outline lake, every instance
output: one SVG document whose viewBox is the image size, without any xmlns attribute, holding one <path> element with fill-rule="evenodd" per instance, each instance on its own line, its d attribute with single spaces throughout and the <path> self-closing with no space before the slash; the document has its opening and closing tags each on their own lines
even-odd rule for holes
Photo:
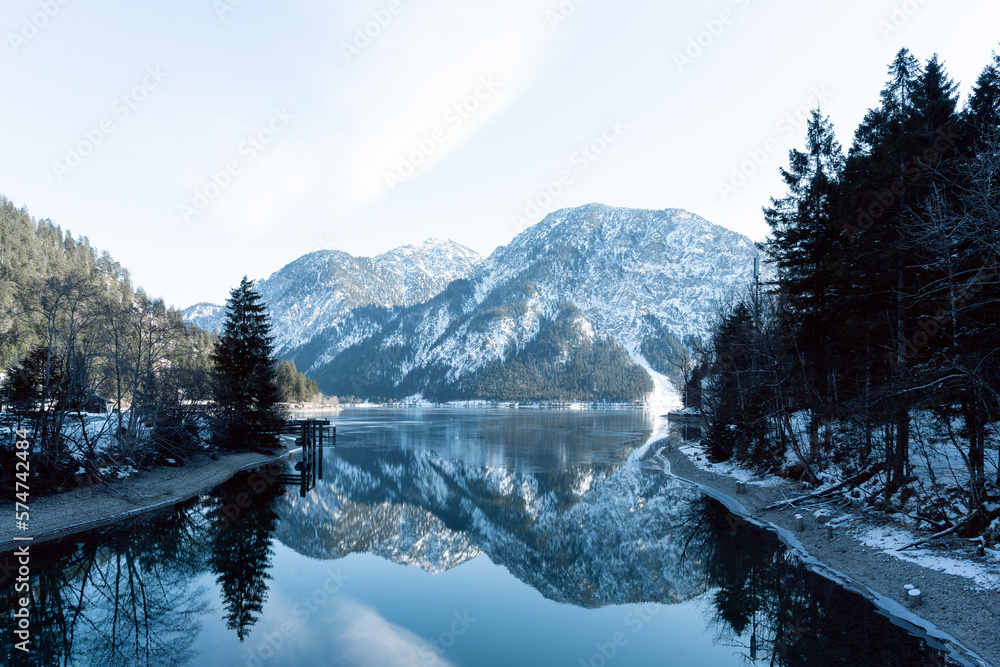
<svg viewBox="0 0 1000 667">
<path fill-rule="evenodd" d="M 32 547 L 33 652 L 29 661 L 13 649 L 13 586 L 2 586 L 2 655 L 9 664 L 70 665 L 310 666 L 315 665 L 554 665 L 602 667 L 609 665 L 949 665 L 941 651 L 878 613 L 870 602 L 803 568 L 774 535 L 748 524 L 688 485 L 672 478 L 652 458 L 656 416 L 639 411 L 447 410 L 348 409 L 328 417 L 337 426 L 336 445 L 324 450 L 323 478 L 303 498 L 296 487 L 271 483 L 269 475 L 242 475 L 203 497 L 122 525 Z"/>
</svg>

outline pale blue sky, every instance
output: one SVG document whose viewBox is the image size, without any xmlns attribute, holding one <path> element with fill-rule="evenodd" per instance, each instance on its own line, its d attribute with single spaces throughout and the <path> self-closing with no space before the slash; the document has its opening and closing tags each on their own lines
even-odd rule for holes
<svg viewBox="0 0 1000 667">
<path fill-rule="evenodd" d="M 1000 6 L 993 0 L 850 0 L 813 2 L 728 0 L 698 3 L 591 0 L 411 0 L 332 2 L 313 0 L 174 0 L 169 3 L 67 0 L 7 0 L 0 15 L 0 128 L 0 193 L 111 252 L 149 292 L 181 307 L 200 301 L 222 302 L 243 274 L 264 277 L 302 254 L 326 247 L 369 255 L 434 236 L 454 239 L 485 255 L 551 210 L 592 202 L 648 208 L 681 207 L 758 240 L 767 233 L 759 208 L 782 190 L 777 176 L 789 149 L 803 144 L 805 110 L 820 98 L 845 148 L 866 109 L 876 105 L 890 59 L 904 45 L 924 61 L 937 51 L 965 94 L 999 45 Z M 727 194 L 719 189 L 753 152 L 762 166 Z M 680 62 L 691 40 L 702 41 L 702 53 Z M 368 27 L 368 43 L 355 39 Z"/>
</svg>

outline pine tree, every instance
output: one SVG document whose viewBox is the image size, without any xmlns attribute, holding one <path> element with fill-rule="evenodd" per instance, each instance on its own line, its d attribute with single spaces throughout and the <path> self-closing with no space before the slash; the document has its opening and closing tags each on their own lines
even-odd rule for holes
<svg viewBox="0 0 1000 667">
<path fill-rule="evenodd" d="M 223 331 L 213 354 L 215 366 L 215 407 L 213 438 L 226 448 L 266 450 L 277 446 L 276 433 L 284 422 L 278 407 L 279 400 L 273 355 L 273 338 L 270 334 L 270 320 L 266 307 L 250 281 L 244 276 L 239 287 L 232 290 L 227 306 Z"/>
<path fill-rule="evenodd" d="M 249 478 L 241 477 L 217 490 L 213 494 L 218 502 L 209 515 L 217 527 L 212 540 L 209 562 L 220 588 L 227 627 L 236 631 L 238 639 L 243 643 L 259 619 L 268 594 L 268 581 L 271 577 L 268 572 L 272 565 L 274 533 L 278 520 L 274 507 L 275 500 L 284 492 L 279 484 L 271 484 L 247 494 Z M 239 502 L 239 514 L 234 521 L 226 514 L 229 508 L 236 507 Z"/>
<path fill-rule="evenodd" d="M 992 63 L 985 68 L 978 78 L 969 101 L 965 115 L 966 127 L 963 135 L 965 147 L 978 148 L 991 139 L 1000 131 L 1000 54 L 994 53 Z"/>
<path fill-rule="evenodd" d="M 878 421 L 895 426 L 886 443 L 890 480 L 886 492 L 905 482 L 909 455 L 909 410 L 915 399 L 910 347 L 919 311 L 919 287 L 926 282 L 925 267 L 928 261 L 915 237 L 924 201 L 943 186 L 955 156 L 956 102 L 953 85 L 936 55 L 922 69 L 912 55 L 903 48 L 891 64 L 880 107 L 870 111 L 856 133 L 842 183 L 840 218 L 851 238 L 851 251 L 844 254 L 841 312 L 849 313 L 856 323 L 841 338 L 855 342 L 856 353 L 837 356 L 850 362 L 855 384 L 850 397 L 881 413 Z"/>
<path fill-rule="evenodd" d="M 783 314 L 789 319 L 785 324 L 799 368 L 791 376 L 797 379 L 794 388 L 799 404 L 812 410 L 810 429 L 811 457 L 816 458 L 819 453 L 818 430 L 820 422 L 832 415 L 832 369 L 826 353 L 835 343 L 828 325 L 833 318 L 831 303 L 837 258 L 843 247 L 841 229 L 832 221 L 832 211 L 844 160 L 830 121 L 815 108 L 808 123 L 806 151 L 789 151 L 789 167 L 780 171 L 789 193 L 782 199 L 772 199 L 772 207 L 764 210 L 766 220 L 773 232 L 763 247 L 777 268 L 784 302 Z"/>
</svg>

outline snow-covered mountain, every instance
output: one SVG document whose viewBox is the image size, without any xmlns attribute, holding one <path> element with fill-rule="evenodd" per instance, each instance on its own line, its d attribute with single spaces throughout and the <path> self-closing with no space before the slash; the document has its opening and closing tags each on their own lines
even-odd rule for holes
<svg viewBox="0 0 1000 667">
<path fill-rule="evenodd" d="M 223 319 L 223 307 L 217 304 L 213 304 L 205 302 L 202 302 L 184 309 L 182 313 L 185 321 L 196 325 L 202 329 L 209 331 L 218 331 L 221 327 Z"/>
<path fill-rule="evenodd" d="M 442 291 L 449 283 L 468 274 L 483 259 L 476 252 L 451 241 L 432 238 L 419 245 L 402 246 L 372 258 L 352 256 L 344 252 L 332 250 L 317 251 L 299 258 L 265 279 L 258 281 L 257 287 L 270 311 L 277 354 L 303 345 L 328 328 L 337 324 L 352 310 L 365 307 L 386 308 L 406 307 L 426 301 Z M 221 329 L 224 313 L 220 305 L 201 303 L 184 310 L 185 319 L 209 330 Z"/>
<path fill-rule="evenodd" d="M 305 255 L 258 284 L 271 313 L 278 353 L 315 379 L 326 394 L 390 398 L 529 400 L 548 399 L 629 401 L 652 395 L 654 404 L 676 405 L 678 393 L 666 376 L 676 370 L 672 364 L 688 336 L 704 336 L 722 300 L 750 283 L 755 247 L 749 239 L 681 209 L 639 210 L 594 204 L 554 212 L 482 261 L 475 252 L 449 241 L 431 240 L 419 246 L 405 246 L 374 258 L 358 258 L 333 250 Z M 185 312 L 189 319 L 210 329 L 221 324 L 222 311 L 201 303 Z"/>
<path fill-rule="evenodd" d="M 658 211 L 617 208 L 594 204 L 555 212 L 514 239 L 430 301 L 404 309 L 361 309 L 289 353 L 299 368 L 311 374 L 328 393 L 404 398 L 415 393 L 431 399 L 497 397 L 513 390 L 512 398 L 571 396 L 593 398 L 588 389 L 618 375 L 627 378 L 615 397 L 649 389 L 636 381 L 622 355 L 650 372 L 662 398 L 670 399 L 671 388 L 662 376 L 686 335 L 704 335 L 720 302 L 730 293 L 749 283 L 756 249 L 749 239 L 677 208 Z"/>
<path fill-rule="evenodd" d="M 521 472 L 502 467 L 479 467 L 420 450 L 376 450 L 369 447 L 339 447 L 325 460 L 324 479 L 303 499 L 294 494 L 284 494 L 275 509 L 281 518 L 275 536 L 285 545 L 312 558 L 337 560 L 351 553 L 371 553 L 400 564 L 415 565 L 433 573 L 449 569 L 483 553 L 551 600 L 587 607 L 654 601 L 671 603 L 689 599 L 707 589 L 700 563 L 684 553 L 690 531 L 699 523 L 689 519 L 699 492 L 659 473 L 643 470 L 640 462 L 589 464 L 551 472 Z"/>
</svg>

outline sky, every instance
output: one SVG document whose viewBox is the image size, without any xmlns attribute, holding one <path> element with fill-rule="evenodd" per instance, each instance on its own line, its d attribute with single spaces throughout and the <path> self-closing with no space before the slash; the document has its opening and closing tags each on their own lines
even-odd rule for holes
<svg viewBox="0 0 1000 667">
<path fill-rule="evenodd" d="M 893 55 L 904 46 L 924 62 L 937 52 L 964 98 L 1000 44 L 1000 4 L 993 0 L 714 0 L 707 2 L 616 0 L 281 0 L 175 0 L 152 3 L 118 0 L 6 0 L 0 14 L 0 195 L 109 252 L 147 292 L 181 308 L 201 301 L 222 303 L 244 275 L 263 278 L 304 254 L 328 248 L 368 256 L 435 237 L 451 239 L 486 255 L 552 211 L 593 202 L 649 209 L 682 208 L 760 241 L 768 233 L 760 208 L 784 192 L 778 175 L 790 149 L 803 146 L 807 111 L 817 105 L 831 119 L 845 150 L 866 110 L 877 105 Z"/>
</svg>

